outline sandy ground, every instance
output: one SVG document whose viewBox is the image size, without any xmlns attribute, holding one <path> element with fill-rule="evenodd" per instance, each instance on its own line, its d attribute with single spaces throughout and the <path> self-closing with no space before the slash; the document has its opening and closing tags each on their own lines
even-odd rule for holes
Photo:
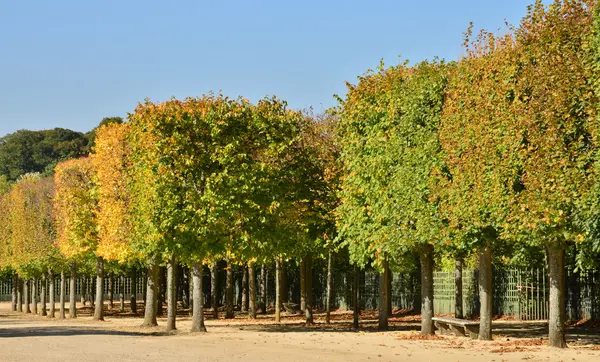
<svg viewBox="0 0 600 362">
<path fill-rule="evenodd" d="M 142 323 L 139 317 L 107 317 L 105 322 L 95 322 L 87 315 L 74 320 L 53 320 L 43 317 L 9 312 L 9 304 L 0 302 L 0 361 L 146 361 L 242 361 L 246 362 L 285 361 L 495 361 L 600 361 L 600 335 L 590 330 L 571 331 L 568 350 L 557 350 L 546 347 L 543 339 L 544 325 L 539 323 L 522 323 L 494 322 L 495 341 L 485 342 L 456 337 L 438 336 L 424 341 L 418 333 L 418 316 L 399 316 L 392 319 L 390 332 L 377 332 L 374 327 L 376 322 L 365 315 L 364 330 L 357 332 L 350 329 L 349 314 L 334 314 L 334 323 L 328 326 L 321 322 L 320 315 L 315 326 L 304 326 L 298 318 L 285 318 L 282 325 L 275 324 L 267 315 L 254 322 L 238 317 L 234 320 L 207 320 L 208 333 L 189 334 L 190 318 L 185 316 L 178 319 L 178 332 L 165 333 L 165 319 L 159 319 L 160 327 L 148 329 L 137 327 Z M 522 335 L 530 338 L 515 338 Z"/>
</svg>

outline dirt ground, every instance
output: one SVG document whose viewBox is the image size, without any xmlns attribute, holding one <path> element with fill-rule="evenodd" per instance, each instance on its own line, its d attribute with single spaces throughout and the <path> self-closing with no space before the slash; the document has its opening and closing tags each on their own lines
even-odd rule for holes
<svg viewBox="0 0 600 362">
<path fill-rule="evenodd" d="M 160 326 L 155 328 L 140 328 L 141 320 L 139 316 L 108 316 L 104 322 L 94 322 L 84 308 L 77 320 L 59 320 L 10 312 L 10 303 L 0 303 L 0 361 L 140 361 L 242 361 L 246 362 L 287 361 L 487 361 L 600 361 L 600 331 L 596 328 L 581 326 L 569 330 L 569 349 L 557 350 L 546 347 L 544 338 L 547 328 L 543 323 L 518 323 L 507 321 L 494 321 L 494 341 L 487 342 L 447 336 L 434 336 L 424 340 L 417 332 L 419 327 L 418 317 L 396 313 L 390 322 L 391 330 L 387 332 L 376 332 L 375 314 L 364 313 L 360 332 L 351 330 L 351 315 L 345 312 L 334 313 L 332 325 L 324 324 L 322 315 L 318 314 L 315 325 L 305 326 L 298 317 L 286 316 L 281 324 L 276 324 L 271 316 L 262 316 L 254 323 L 240 315 L 233 320 L 207 320 L 208 333 L 189 334 L 190 318 L 182 314 L 178 321 L 178 331 L 168 334 L 164 328 L 166 321 L 159 318 Z"/>
</svg>

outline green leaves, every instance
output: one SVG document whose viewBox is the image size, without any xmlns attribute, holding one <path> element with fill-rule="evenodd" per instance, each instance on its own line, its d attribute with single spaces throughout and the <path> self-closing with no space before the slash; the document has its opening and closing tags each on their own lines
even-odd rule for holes
<svg viewBox="0 0 600 362">
<path fill-rule="evenodd" d="M 424 62 L 413 67 L 399 66 L 381 70 L 377 73 L 364 76 L 356 87 L 351 88 L 344 103 L 340 124 L 341 143 L 343 147 L 342 157 L 345 173 L 342 182 L 342 204 L 338 209 L 339 224 L 341 236 L 348 247 L 353 261 L 363 266 L 370 258 L 397 258 L 423 243 L 440 243 L 442 221 L 437 210 L 437 202 L 429 186 L 437 168 L 441 168 L 442 164 L 438 135 L 449 66 L 443 63 Z"/>
</svg>

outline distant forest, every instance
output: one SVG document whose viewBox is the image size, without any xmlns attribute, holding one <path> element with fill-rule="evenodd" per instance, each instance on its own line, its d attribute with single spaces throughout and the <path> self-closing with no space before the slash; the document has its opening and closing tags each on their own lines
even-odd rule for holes
<svg viewBox="0 0 600 362">
<path fill-rule="evenodd" d="M 32 131 L 28 130 L 22 130 L 0 137 L 0 178 L 5 178 L 9 181 L 15 181 L 24 174 L 37 172 L 47 175 L 52 173 L 57 163 L 69 159 L 84 156 L 90 153 L 95 142 L 96 131 L 100 126 L 111 123 L 122 123 L 123 119 L 119 117 L 105 117 L 97 127 L 87 133 L 83 133 L 61 128 L 56 128 L 49 130 Z"/>
</svg>

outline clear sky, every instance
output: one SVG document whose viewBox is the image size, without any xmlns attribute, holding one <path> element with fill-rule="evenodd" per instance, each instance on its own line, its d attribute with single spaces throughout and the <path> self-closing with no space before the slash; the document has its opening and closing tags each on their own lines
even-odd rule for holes
<svg viewBox="0 0 600 362">
<path fill-rule="evenodd" d="M 89 131 L 105 116 L 127 116 L 143 98 L 159 101 L 174 97 L 199 96 L 212 90 L 234 97 L 241 95 L 254 101 L 268 95 L 276 95 L 294 108 L 312 107 L 317 111 L 336 104 L 332 94 L 345 94 L 345 81 L 355 82 L 357 76 L 378 65 L 382 57 L 388 65 L 398 63 L 400 56 L 413 62 L 436 56 L 454 61 L 462 54 L 462 35 L 472 20 L 478 28 L 493 30 L 502 29 L 505 19 L 516 24 L 525 13 L 528 0 L 466 0 L 312 1 L 203 1 L 103 0 L 99 1 L 65 0 L 0 0 L 0 136 L 18 129 L 43 129 L 62 127 L 82 131 Z"/>
</svg>

